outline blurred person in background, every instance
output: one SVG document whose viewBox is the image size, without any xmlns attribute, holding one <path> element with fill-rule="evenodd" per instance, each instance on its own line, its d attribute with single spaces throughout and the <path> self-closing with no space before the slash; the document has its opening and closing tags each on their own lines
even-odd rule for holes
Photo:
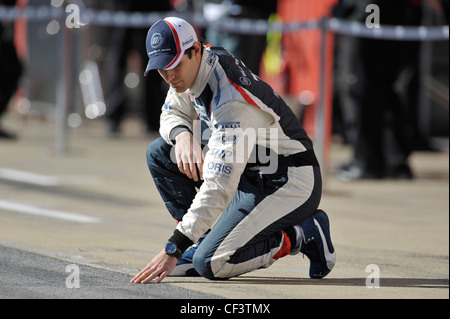
<svg viewBox="0 0 450 319">
<path fill-rule="evenodd" d="M 308 28 L 291 32 L 280 32 L 272 31 L 268 33 L 266 50 L 263 57 L 259 76 L 270 85 L 286 99 L 307 132 L 313 138 L 318 135 L 315 131 L 316 125 L 316 111 L 319 106 L 321 92 L 320 87 L 320 73 L 322 69 L 325 73 L 324 79 L 325 91 L 331 90 L 332 86 L 333 45 L 334 39 L 333 33 L 329 32 L 326 37 L 325 65 L 321 64 L 321 31 L 316 28 Z M 318 20 L 331 15 L 331 11 L 337 0 L 278 0 L 276 15 L 271 16 L 271 20 L 281 22 L 286 24 Z M 325 117 L 325 144 L 330 144 L 331 126 L 330 119 Z M 323 102 L 326 109 L 331 108 L 331 94 L 324 93 L 325 98 Z"/>
<path fill-rule="evenodd" d="M 148 30 L 144 28 L 133 28 L 113 27 L 107 30 L 108 34 L 108 41 L 106 45 L 107 54 L 104 63 L 103 71 L 105 84 L 105 95 L 107 110 L 108 129 L 111 136 L 118 136 L 121 131 L 121 124 L 128 111 L 132 108 L 130 103 L 132 103 L 127 88 L 124 84 L 124 80 L 128 72 L 133 72 L 130 69 L 130 63 L 144 64 L 147 59 L 145 44 L 141 39 L 145 39 Z M 143 87 L 142 91 L 143 106 L 142 111 L 144 122 L 147 132 L 157 132 L 159 129 L 159 116 L 161 112 L 161 106 L 164 102 L 167 87 L 164 82 L 158 74 L 153 73 L 148 76 L 139 78 L 139 82 Z M 147 13 L 154 12 L 166 12 L 171 10 L 171 6 L 169 1 L 142 1 L 134 0 L 126 1 L 114 0 L 100 6 L 104 9 L 118 11 L 141 12 Z M 139 66 L 135 69 L 141 69 Z"/>
<path fill-rule="evenodd" d="M 0 139 L 14 139 L 16 138 L 15 134 L 5 131 L 1 125 L 1 119 L 7 109 L 9 102 L 14 94 L 16 92 L 23 68 L 21 62 L 18 57 L 14 43 L 14 22 L 6 22 L 0 21 Z M 15 0 L 0 0 L 0 6 L 15 6 L 16 2 Z"/>
<path fill-rule="evenodd" d="M 245 63 L 245 64 L 254 74 L 259 75 L 260 63 L 266 44 L 266 35 L 241 34 L 233 33 L 217 29 L 212 26 L 205 31 L 205 37 L 207 42 L 213 45 L 218 46 L 225 47 L 236 56 Z M 242 18 L 253 20 L 268 20 L 270 15 L 277 11 L 277 0 L 266 1 L 261 6 L 261 1 L 255 0 L 206 0 L 203 9 L 203 13 L 206 19 L 210 21 L 216 21 L 225 18 Z"/>
<path fill-rule="evenodd" d="M 339 92 L 345 139 L 353 150 L 353 158 L 339 168 L 337 175 L 342 181 L 389 178 L 410 180 L 414 177 L 409 162 L 409 157 L 420 139 L 417 128 L 420 75 L 420 53 L 421 43 L 417 41 L 400 41 L 351 37 L 346 39 L 338 58 L 342 69 L 337 82 Z M 422 24 L 423 7 L 425 0 L 377 0 L 363 1 L 341 0 L 339 10 L 346 18 L 364 23 L 369 15 L 366 11 L 367 4 L 375 4 L 380 8 L 380 25 L 418 26 Z"/>
</svg>

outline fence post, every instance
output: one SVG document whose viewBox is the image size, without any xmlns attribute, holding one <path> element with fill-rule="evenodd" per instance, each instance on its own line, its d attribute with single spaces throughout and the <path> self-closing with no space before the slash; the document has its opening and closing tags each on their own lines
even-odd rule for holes
<svg viewBox="0 0 450 319">
<path fill-rule="evenodd" d="M 329 116 L 329 111 L 326 106 L 326 100 L 327 96 L 326 87 L 326 63 L 327 43 L 328 21 L 328 17 L 324 17 L 319 21 L 320 35 L 320 45 L 319 88 L 319 103 L 316 109 L 315 124 L 314 134 L 315 152 L 320 165 L 322 168 L 322 177 L 324 177 L 325 154 L 327 145 L 326 140 L 326 132 L 328 132 L 326 120 Z"/>
<path fill-rule="evenodd" d="M 72 42 L 72 35 L 70 30 L 65 25 L 64 17 L 59 20 L 62 29 L 61 36 L 61 50 L 60 69 L 57 87 L 56 98 L 56 142 L 55 151 L 57 155 L 64 155 L 67 153 L 68 135 L 68 112 L 70 97 L 71 70 Z"/>
</svg>

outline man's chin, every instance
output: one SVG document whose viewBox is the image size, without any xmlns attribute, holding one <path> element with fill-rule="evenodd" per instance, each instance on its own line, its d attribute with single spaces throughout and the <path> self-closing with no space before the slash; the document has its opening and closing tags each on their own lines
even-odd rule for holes
<svg viewBox="0 0 450 319">
<path fill-rule="evenodd" d="M 184 93 L 187 89 L 179 87 L 171 87 L 178 93 Z"/>
</svg>

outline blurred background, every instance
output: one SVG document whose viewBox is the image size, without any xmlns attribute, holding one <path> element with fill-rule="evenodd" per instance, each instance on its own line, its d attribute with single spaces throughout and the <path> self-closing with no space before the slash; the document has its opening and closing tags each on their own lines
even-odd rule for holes
<svg viewBox="0 0 450 319">
<path fill-rule="evenodd" d="M 156 72 L 143 78 L 143 71 L 147 62 L 145 39 L 148 28 L 159 18 L 170 15 L 178 15 L 190 21 L 209 44 L 223 46 L 240 58 L 252 71 L 270 84 L 285 98 L 308 132 L 315 139 L 323 160 L 327 161 L 331 142 L 343 143 L 353 150 L 351 158 L 339 167 L 338 174 L 343 180 L 390 177 L 412 178 L 408 163 L 409 154 L 417 150 L 448 151 L 449 124 L 448 97 L 448 27 L 437 29 L 448 24 L 448 0 L 359 1 L 349 0 L 285 0 L 260 2 L 251 0 L 246 1 L 194 0 L 146 1 L 86 0 L 82 1 L 46 0 L 0 0 L 1 40 L 0 53 L 1 57 L 0 132 L 2 139 L 17 140 L 29 121 L 55 122 L 55 149 L 62 154 L 66 152 L 68 136 L 86 125 L 102 125 L 107 137 L 117 138 L 123 135 L 123 123 L 131 120 L 142 135 L 157 133 L 159 126 L 159 114 L 168 88 Z M 363 31 L 377 33 L 379 25 L 391 27 L 389 32 L 378 38 L 363 35 Z M 8 127 L 7 116 L 20 119 L 20 127 Z M 411 26 L 416 28 L 416 39 L 406 39 Z M 442 31 L 440 39 L 431 38 L 429 30 Z M 368 4 L 376 4 L 380 12 L 368 10 Z"/>
</svg>

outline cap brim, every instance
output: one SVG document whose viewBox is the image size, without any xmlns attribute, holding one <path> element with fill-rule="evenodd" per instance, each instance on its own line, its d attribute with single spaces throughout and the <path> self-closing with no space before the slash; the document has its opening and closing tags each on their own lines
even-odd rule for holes
<svg viewBox="0 0 450 319">
<path fill-rule="evenodd" d="M 145 76 L 152 70 L 161 70 L 163 69 L 172 62 L 174 56 L 170 55 L 159 55 L 154 57 L 150 58 L 146 69 L 144 74 Z"/>
<path fill-rule="evenodd" d="M 173 55 L 161 55 L 150 58 L 146 69 L 144 75 L 145 76 L 152 70 L 171 70 L 177 66 L 181 60 L 182 56 L 184 55 L 184 51 L 178 55 L 178 56 L 176 60 L 174 62 L 174 58 Z"/>
</svg>

